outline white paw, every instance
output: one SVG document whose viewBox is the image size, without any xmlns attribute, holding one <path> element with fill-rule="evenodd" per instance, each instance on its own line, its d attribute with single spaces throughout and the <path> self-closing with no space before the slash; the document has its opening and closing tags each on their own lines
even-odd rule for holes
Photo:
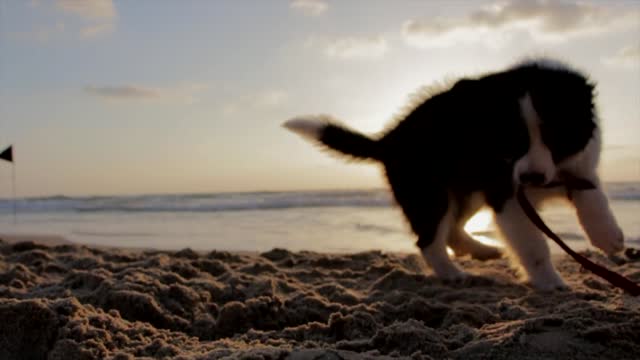
<svg viewBox="0 0 640 360">
<path fill-rule="evenodd" d="M 588 233 L 591 244 L 600 249 L 605 253 L 609 255 L 622 251 L 624 248 L 624 235 L 621 229 L 616 224 L 605 224 L 601 223 L 592 227 Z"/>
<path fill-rule="evenodd" d="M 554 272 L 547 273 L 543 275 L 539 275 L 534 277 L 531 277 L 525 282 L 537 290 L 541 291 L 545 291 L 564 290 L 569 288 L 568 286 L 560 276 L 557 272 L 553 271 Z"/>
<path fill-rule="evenodd" d="M 449 267 L 436 269 L 434 267 L 434 272 L 438 278 L 447 281 L 461 281 L 469 277 L 468 273 L 462 270 L 454 264 L 450 264 L 453 266 Z"/>
<path fill-rule="evenodd" d="M 460 267 L 450 259 L 444 248 L 440 249 L 432 245 L 430 248 L 422 249 L 422 256 L 426 263 L 433 271 L 438 278 L 445 280 L 463 280 L 467 275 Z"/>
</svg>

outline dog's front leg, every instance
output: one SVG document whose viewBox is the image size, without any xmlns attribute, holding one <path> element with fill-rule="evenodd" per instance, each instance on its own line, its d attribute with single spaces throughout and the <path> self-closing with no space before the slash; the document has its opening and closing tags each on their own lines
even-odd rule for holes
<svg viewBox="0 0 640 360">
<path fill-rule="evenodd" d="M 551 261 L 550 252 L 546 239 L 530 220 L 514 198 L 509 198 L 500 211 L 496 212 L 496 223 L 513 256 L 519 263 L 523 269 L 526 277 L 525 281 L 529 283 L 534 287 L 541 290 L 552 290 L 566 287 L 565 283 L 555 269 Z"/>
<path fill-rule="evenodd" d="M 576 209 L 577 215 L 582 226 L 592 244 L 603 251 L 607 254 L 612 254 L 624 249 L 624 235 L 615 218 L 610 208 L 608 200 L 598 179 L 595 177 L 589 180 L 597 187 L 595 189 L 583 190 L 572 190 L 571 195 L 572 201 Z"/>
</svg>

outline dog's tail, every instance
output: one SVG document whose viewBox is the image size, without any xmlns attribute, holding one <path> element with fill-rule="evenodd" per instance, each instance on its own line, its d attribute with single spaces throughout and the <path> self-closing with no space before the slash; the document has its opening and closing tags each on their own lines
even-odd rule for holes
<svg viewBox="0 0 640 360">
<path fill-rule="evenodd" d="M 325 146 L 325 147 L 359 160 L 380 160 L 381 156 L 380 145 L 377 141 L 355 131 L 349 129 L 339 124 L 329 116 L 321 115 L 309 116 L 297 117 L 287 121 L 282 125 L 286 128 L 308 139 Z"/>
</svg>

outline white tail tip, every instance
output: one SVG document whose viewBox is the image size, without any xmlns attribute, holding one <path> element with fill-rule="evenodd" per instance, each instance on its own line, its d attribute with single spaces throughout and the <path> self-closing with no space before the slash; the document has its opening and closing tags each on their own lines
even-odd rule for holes
<svg viewBox="0 0 640 360">
<path fill-rule="evenodd" d="M 304 137 L 316 140 L 319 140 L 322 136 L 322 134 L 327 124 L 328 120 L 327 116 L 303 116 L 301 117 L 297 117 L 287 121 L 283 125 L 284 127 Z"/>
</svg>

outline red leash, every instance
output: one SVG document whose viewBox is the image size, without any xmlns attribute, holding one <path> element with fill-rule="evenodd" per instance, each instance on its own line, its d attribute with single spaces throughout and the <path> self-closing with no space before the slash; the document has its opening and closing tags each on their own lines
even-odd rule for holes
<svg viewBox="0 0 640 360">
<path fill-rule="evenodd" d="M 535 225 L 549 237 L 553 240 L 566 252 L 585 268 L 604 279 L 613 285 L 624 290 L 634 296 L 640 295 L 640 286 L 634 282 L 620 274 L 610 270 L 589 260 L 585 257 L 577 253 L 567 246 L 553 231 L 549 229 L 537 213 L 526 197 L 523 187 L 519 187 L 517 191 L 517 198 L 521 206 L 526 214 Z M 595 188 L 592 184 L 581 179 L 577 186 L 571 186 L 575 189 L 580 190 Z"/>
</svg>

